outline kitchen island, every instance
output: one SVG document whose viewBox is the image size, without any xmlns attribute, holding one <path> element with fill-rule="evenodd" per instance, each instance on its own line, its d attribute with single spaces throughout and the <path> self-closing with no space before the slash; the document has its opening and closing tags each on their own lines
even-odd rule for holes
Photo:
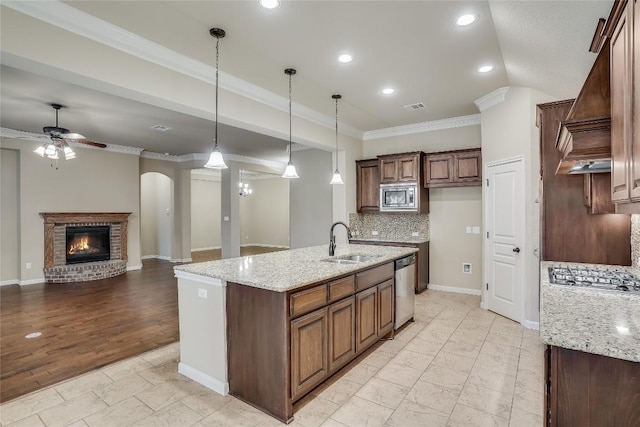
<svg viewBox="0 0 640 427">
<path fill-rule="evenodd" d="M 541 292 L 540 335 L 547 348 L 545 355 L 545 426 L 568 425 L 593 426 L 609 425 L 622 426 L 639 426 L 640 420 L 640 294 L 636 293 L 554 284 L 550 282 L 549 267 L 569 267 L 576 270 L 590 268 L 638 273 L 628 267 L 556 262 L 541 262 Z"/>
<path fill-rule="evenodd" d="M 179 372 L 222 394 L 230 393 L 284 422 L 291 422 L 293 415 L 293 404 L 383 337 L 393 333 L 394 309 L 394 260 L 416 252 L 416 248 L 339 244 L 333 257 L 329 257 L 327 245 L 181 266 L 174 268 L 178 280 L 181 353 Z M 360 262 L 355 263 L 344 259 L 353 254 L 361 255 Z"/>
</svg>

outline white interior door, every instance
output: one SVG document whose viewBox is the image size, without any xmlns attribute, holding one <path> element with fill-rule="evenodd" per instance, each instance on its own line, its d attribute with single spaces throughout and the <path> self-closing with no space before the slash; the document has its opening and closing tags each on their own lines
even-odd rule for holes
<svg viewBox="0 0 640 427">
<path fill-rule="evenodd" d="M 524 208 L 525 204 L 524 171 L 524 160 L 520 158 L 491 164 L 487 167 L 486 182 L 485 224 L 486 238 L 485 253 L 486 307 L 490 310 L 521 323 L 524 316 L 523 294 L 524 290 L 524 269 L 525 225 Z"/>
</svg>

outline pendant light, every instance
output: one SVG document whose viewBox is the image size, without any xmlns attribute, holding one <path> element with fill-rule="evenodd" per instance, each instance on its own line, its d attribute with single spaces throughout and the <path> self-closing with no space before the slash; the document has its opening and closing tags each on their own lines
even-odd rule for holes
<svg viewBox="0 0 640 427">
<path fill-rule="evenodd" d="M 299 178 L 295 167 L 292 162 L 291 158 L 292 154 L 292 132 L 291 128 L 292 116 L 292 107 L 291 94 L 292 92 L 291 87 L 292 75 L 296 74 L 296 70 L 291 68 L 287 68 L 283 72 L 289 76 L 289 160 L 285 170 L 282 177 L 290 179 Z"/>
<path fill-rule="evenodd" d="M 225 38 L 226 32 L 219 28 L 210 28 L 210 35 L 216 38 L 216 63 L 215 86 L 215 125 L 214 148 L 210 156 L 208 161 L 204 166 L 205 168 L 220 169 L 224 169 L 228 168 L 218 147 L 218 96 L 219 64 L 219 44 L 220 38 Z"/>
<path fill-rule="evenodd" d="M 331 98 L 335 99 L 336 107 L 336 149 L 335 154 L 336 168 L 332 178 L 330 184 L 334 185 L 339 184 L 344 184 L 339 171 L 338 166 L 338 100 L 342 98 L 340 94 L 334 94 Z"/>
</svg>

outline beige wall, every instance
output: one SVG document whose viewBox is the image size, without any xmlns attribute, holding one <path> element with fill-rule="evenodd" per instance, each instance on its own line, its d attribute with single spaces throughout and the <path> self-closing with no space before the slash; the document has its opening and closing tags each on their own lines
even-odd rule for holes
<svg viewBox="0 0 640 427">
<path fill-rule="evenodd" d="M 466 226 L 482 226 L 482 204 L 480 186 L 470 188 L 450 188 L 430 190 L 430 283 L 435 285 L 454 287 L 480 292 L 482 275 L 482 240 L 479 235 L 466 234 Z M 477 125 L 367 141 L 363 145 L 363 158 L 372 158 L 378 155 L 414 151 L 433 152 L 480 147 L 480 126 Z M 472 262 L 472 274 L 462 273 L 462 262 Z"/>
<path fill-rule="evenodd" d="M 191 182 L 191 240 L 192 250 L 197 250 L 215 248 L 221 248 L 221 236 L 220 181 L 215 181 L 193 174 Z"/>
<path fill-rule="evenodd" d="M 150 172 L 141 175 L 141 252 L 143 257 L 157 257 L 170 260 L 172 255 L 173 201 L 173 185 L 171 180 L 165 175 L 155 172 Z"/>
<path fill-rule="evenodd" d="M 289 196 L 289 180 L 278 177 L 248 181 L 253 191 L 251 196 L 240 198 L 241 234 L 241 244 L 248 244 L 285 247 L 289 247 L 289 228 L 290 224 L 289 217 L 290 213 Z"/>
<path fill-rule="evenodd" d="M 528 88 L 512 87 L 507 92 L 505 101 L 482 112 L 482 145 L 483 161 L 484 165 L 501 160 L 521 156 L 525 159 L 525 235 L 526 241 L 522 248 L 522 253 L 525 257 L 525 281 L 524 285 L 525 311 L 525 320 L 534 323 L 539 322 L 539 259 L 536 253 L 539 248 L 540 236 L 539 173 L 540 161 L 539 134 L 536 124 L 536 104 L 556 100 L 549 95 Z"/>
<path fill-rule="evenodd" d="M 0 149 L 0 242 L 1 246 L 0 251 L 0 285 L 5 284 L 14 284 L 19 282 L 19 268 L 20 264 L 19 241 L 20 224 L 19 211 L 19 150 L 3 149 Z"/>
<path fill-rule="evenodd" d="M 60 160 L 58 169 L 50 166 L 50 161 L 32 153 L 38 144 L 21 140 L 1 139 L 2 147 L 20 150 L 20 234 L 20 281 L 29 283 L 43 280 L 44 254 L 44 233 L 43 220 L 39 212 L 133 212 L 129 217 L 128 238 L 128 268 L 136 268 L 141 265 L 140 240 L 140 214 L 139 161 L 138 156 L 134 155 L 117 153 L 99 149 L 76 148 L 77 158 L 69 161 Z M 28 262 L 32 263 L 32 269 L 27 270 L 25 266 Z"/>
</svg>

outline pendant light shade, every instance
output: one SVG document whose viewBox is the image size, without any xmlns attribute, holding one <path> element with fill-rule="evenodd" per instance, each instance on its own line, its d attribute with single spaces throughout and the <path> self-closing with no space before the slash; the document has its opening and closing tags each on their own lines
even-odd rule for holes
<svg viewBox="0 0 640 427">
<path fill-rule="evenodd" d="M 210 156 L 208 161 L 204 166 L 205 168 L 222 169 L 228 168 L 218 147 L 218 93 L 219 83 L 218 85 L 219 77 L 219 44 L 220 38 L 224 38 L 226 34 L 224 30 L 217 28 L 210 28 L 210 35 L 216 38 L 216 63 L 215 86 L 215 125 L 214 148 Z"/>
<path fill-rule="evenodd" d="M 335 94 L 331 96 L 335 100 L 336 108 L 336 145 L 335 156 L 336 168 L 334 172 L 333 176 L 329 184 L 335 185 L 344 184 L 339 171 L 338 166 L 338 100 L 342 98 L 340 94 Z"/>
<path fill-rule="evenodd" d="M 291 128 L 292 118 L 292 103 L 291 99 L 292 87 L 291 83 L 292 79 L 292 75 L 296 74 L 296 69 L 288 68 L 283 71 L 289 76 L 289 151 L 289 160 L 284 172 L 282 176 L 283 178 L 292 179 L 299 178 L 295 167 L 292 162 L 292 132 Z"/>
</svg>

